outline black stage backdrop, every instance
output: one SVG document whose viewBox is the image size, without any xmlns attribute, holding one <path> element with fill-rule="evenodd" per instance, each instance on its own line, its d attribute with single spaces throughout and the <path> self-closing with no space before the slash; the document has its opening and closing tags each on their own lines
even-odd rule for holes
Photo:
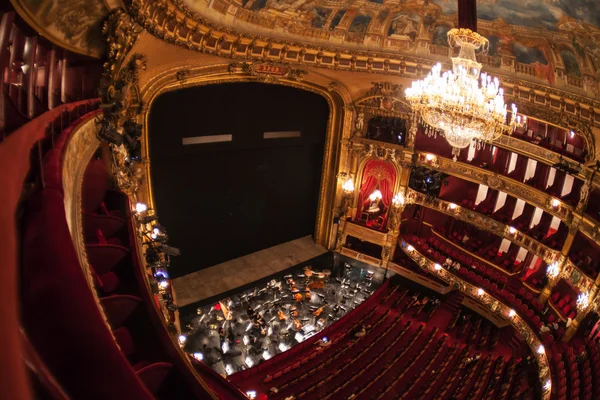
<svg viewBox="0 0 600 400">
<path fill-rule="evenodd" d="M 152 105 L 149 122 L 149 139 L 152 180 L 156 210 L 160 221 L 167 229 L 170 244 L 181 249 L 182 256 L 172 259 L 171 276 L 177 277 L 300 237 L 313 234 L 316 220 L 326 126 L 329 110 L 326 100 L 317 94 L 283 86 L 255 83 L 234 83 L 187 88 L 163 94 Z M 182 138 L 218 134 L 233 134 L 233 142 L 182 146 Z M 263 133 L 274 131 L 301 131 L 301 138 L 263 139 Z"/>
</svg>

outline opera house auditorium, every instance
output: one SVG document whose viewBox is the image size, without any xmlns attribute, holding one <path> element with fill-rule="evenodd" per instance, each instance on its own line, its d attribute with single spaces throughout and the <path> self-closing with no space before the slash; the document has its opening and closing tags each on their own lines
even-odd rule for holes
<svg viewBox="0 0 600 400">
<path fill-rule="evenodd" d="M 0 398 L 14 400 L 389 400 L 598 400 L 600 389 L 600 8 L 588 0 L 12 0 L 0 2 L 0 283 Z"/>
</svg>

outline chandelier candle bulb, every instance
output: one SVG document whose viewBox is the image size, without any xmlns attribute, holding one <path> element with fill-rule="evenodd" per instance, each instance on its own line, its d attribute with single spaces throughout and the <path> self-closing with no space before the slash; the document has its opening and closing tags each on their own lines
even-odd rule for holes
<svg viewBox="0 0 600 400">
<path fill-rule="evenodd" d="M 451 48 L 458 47 L 460 50 L 458 56 L 452 58 L 453 70 L 442 72 L 442 67 L 440 63 L 433 66 L 429 74 L 422 80 L 413 82 L 411 87 L 406 89 L 405 93 L 414 113 L 425 126 L 425 131 L 429 136 L 442 134 L 453 148 L 453 153 L 456 157 L 461 149 L 468 147 L 474 141 L 491 142 L 505 133 L 510 134 L 518 127 L 523 125 L 523 120 L 518 117 L 517 107 L 512 103 L 510 118 L 504 100 L 504 92 L 498 79 L 481 72 L 482 65 L 476 61 L 476 53 L 486 54 L 490 42 L 479 34 L 468 29 L 461 28 L 448 31 L 448 42 Z"/>
</svg>

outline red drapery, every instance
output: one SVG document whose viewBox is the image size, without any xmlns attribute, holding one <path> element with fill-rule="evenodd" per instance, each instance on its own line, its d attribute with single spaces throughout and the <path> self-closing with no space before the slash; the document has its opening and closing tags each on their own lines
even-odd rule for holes
<svg viewBox="0 0 600 400">
<path fill-rule="evenodd" d="M 359 194 L 357 207 L 359 214 L 369 206 L 368 199 L 375 189 L 379 189 L 382 194 L 382 201 L 385 208 L 383 211 L 387 214 L 394 194 L 393 191 L 396 178 L 396 172 L 392 164 L 388 162 L 376 160 L 369 160 L 364 167 L 361 186 Z"/>
</svg>

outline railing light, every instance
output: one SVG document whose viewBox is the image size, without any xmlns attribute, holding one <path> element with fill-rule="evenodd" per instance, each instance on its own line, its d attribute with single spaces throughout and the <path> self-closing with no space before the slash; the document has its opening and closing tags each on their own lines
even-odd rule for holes
<svg viewBox="0 0 600 400">
<path fill-rule="evenodd" d="M 432 161 L 434 159 L 434 155 L 432 154 L 427 153 L 425 157 L 427 161 Z"/>
<path fill-rule="evenodd" d="M 552 199 L 552 207 L 556 208 L 560 205 L 560 201 L 557 199 Z"/>
<path fill-rule="evenodd" d="M 438 271 L 442 269 L 442 266 L 439 264 L 438 263 L 434 264 L 434 268 L 437 272 Z"/>
<path fill-rule="evenodd" d="M 478 287 L 477 293 L 479 296 L 483 296 L 484 292 L 485 293 L 483 289 L 479 288 Z"/>
<path fill-rule="evenodd" d="M 543 345 L 541 344 L 540 344 L 537 349 L 537 353 L 540 354 L 540 355 L 545 353 L 545 349 Z"/>
<path fill-rule="evenodd" d="M 408 245 L 407 248 L 407 249 L 409 252 L 413 252 L 415 250 L 413 246 L 412 245 Z"/>
<path fill-rule="evenodd" d="M 458 206 L 454 203 L 450 203 L 449 206 L 449 207 L 451 210 L 455 210 L 457 207 Z"/>
<path fill-rule="evenodd" d="M 514 309 L 510 309 L 508 315 L 508 316 L 512 318 L 515 317 L 516 313 Z"/>
<path fill-rule="evenodd" d="M 510 234 L 515 234 L 516 232 L 516 228 L 515 228 L 511 226 L 510 228 L 509 226 L 509 230 Z"/>
</svg>

